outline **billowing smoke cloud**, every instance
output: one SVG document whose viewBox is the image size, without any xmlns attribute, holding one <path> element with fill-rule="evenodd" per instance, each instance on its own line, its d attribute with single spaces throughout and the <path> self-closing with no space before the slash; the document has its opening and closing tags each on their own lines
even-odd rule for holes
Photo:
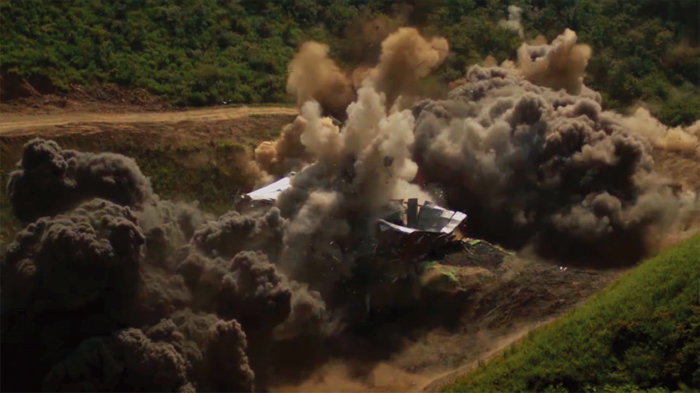
<svg viewBox="0 0 700 393">
<path fill-rule="evenodd" d="M 670 230 L 673 225 L 684 227 L 697 219 L 700 207 L 696 194 L 679 192 L 653 171 L 650 143 L 634 131 L 617 114 L 602 110 L 596 94 L 573 95 L 532 84 L 514 70 L 495 67 L 487 68 L 475 66 L 467 73 L 465 84 L 451 92 L 449 101 L 425 101 L 413 108 L 417 118 L 415 154 L 427 181 L 439 183 L 446 192 L 450 206 L 468 211 L 473 234 L 519 247 L 533 241 L 538 252 L 559 257 L 615 262 L 635 261 L 647 253 L 654 236 Z"/>
<path fill-rule="evenodd" d="M 449 45 L 446 39 L 439 37 L 434 37 L 428 40 L 421 36 L 416 28 L 400 28 L 385 39 L 382 43 L 382 51 L 378 65 L 372 70 L 368 72 L 367 79 L 362 83 L 370 83 L 378 90 L 385 94 L 388 105 L 391 106 L 399 95 L 410 95 L 416 93 L 416 81 L 429 75 L 431 71 L 440 65 L 449 53 Z"/>
<path fill-rule="evenodd" d="M 145 238 L 130 210 L 103 200 L 94 200 L 68 214 L 42 218 L 27 226 L 10 246 L 3 262 L 2 277 L 3 295 L 2 299 L 3 383 L 6 389 L 38 390 L 41 382 L 48 369 L 68 351 L 87 337 L 107 334 L 126 318 L 125 311 L 135 296 L 139 272 L 140 248 Z M 37 385 L 21 385 L 24 378 Z"/>
<path fill-rule="evenodd" d="M 461 86 L 452 92 L 449 100 L 421 102 L 413 108 L 413 116 L 391 105 L 387 96 L 411 91 L 410 85 L 441 62 L 448 45 L 440 39 L 426 40 L 413 29 L 401 29 L 383 41 L 380 63 L 374 68 L 362 70 L 362 87 L 357 92 L 357 100 L 347 107 L 347 122 L 341 127 L 322 115 L 322 106 L 313 100 L 305 103 L 291 133 L 296 158 L 302 146 L 310 162 L 292 181 L 292 188 L 283 193 L 277 204 L 283 217 L 288 218 L 280 264 L 288 274 L 329 296 L 336 284 L 351 277 L 358 262 L 371 255 L 376 246 L 371 237 L 373 221 L 391 209 L 392 200 L 413 197 L 423 200 L 434 198 L 412 182 L 420 171 L 420 184 L 443 189 L 449 206 L 469 213 L 472 233 L 518 248 L 533 244 L 539 254 L 564 258 L 599 259 L 601 263 L 633 261 L 648 253 L 664 231 L 687 231 L 699 212 L 696 194 L 679 189 L 652 171 L 652 146 L 686 150 L 696 147 L 694 128 L 668 130 L 657 122 L 642 128 L 634 124 L 635 119 L 648 120 L 641 110 L 632 118 L 601 110 L 600 95 L 582 84 L 590 49 L 576 43 L 576 34 L 568 29 L 550 44 L 522 44 L 517 66 L 507 63 L 502 67 L 472 67 Z"/>
<path fill-rule="evenodd" d="M 411 182 L 417 173 L 417 164 L 412 160 L 410 148 L 414 141 L 412 113 L 408 110 L 387 112 L 385 95 L 366 85 L 358 91 L 358 100 L 348 107 L 348 119 L 342 129 L 320 117 L 320 109 L 318 103 L 310 102 L 302 106 L 302 116 L 308 121 L 300 140 L 317 161 L 305 168 L 292 179 L 292 187 L 280 195 L 278 206 L 289 221 L 284 237 L 284 247 L 281 263 L 292 275 L 326 293 L 340 280 L 348 278 L 357 261 L 372 255 L 374 248 L 371 238 L 375 219 L 384 215 L 392 199 L 415 197 L 425 200 L 432 198 Z"/>
<path fill-rule="evenodd" d="M 443 59 L 436 47 L 445 47 L 438 38 L 432 44 L 420 37 L 415 29 L 403 29 L 389 37 L 381 63 L 373 70 L 372 83 L 357 90 L 358 99 L 347 107 L 347 123 L 341 129 L 329 119 L 322 117 L 321 104 L 311 100 L 302 106 L 301 115 L 293 125 L 301 130 L 298 139 L 312 163 L 293 178 L 292 188 L 281 195 L 278 205 L 283 216 L 290 218 L 284 236 L 284 247 L 280 263 L 293 277 L 309 284 L 327 295 L 339 280 L 346 279 L 351 275 L 356 261 L 372 254 L 374 247 L 369 239 L 376 218 L 381 216 L 392 199 L 415 197 L 425 200 L 432 198 L 417 186 L 410 183 L 416 175 L 418 168 L 411 158 L 410 148 L 414 140 L 412 114 L 408 110 L 390 112 L 387 107 L 386 96 L 370 84 L 381 83 L 389 73 L 411 71 L 405 78 L 387 86 L 403 87 L 425 74 Z M 351 228 L 358 229 L 367 236 L 359 236 Z"/>
<path fill-rule="evenodd" d="M 304 102 L 312 99 L 318 101 L 329 114 L 342 116 L 347 105 L 353 100 L 354 94 L 350 80 L 344 72 L 328 56 L 329 49 L 327 45 L 316 42 L 305 42 L 290 63 L 286 90 L 297 97 L 297 103 L 300 107 Z"/>
<path fill-rule="evenodd" d="M 647 109 L 641 107 L 636 110 L 632 116 L 620 116 L 619 121 L 629 130 L 646 138 L 655 148 L 667 150 L 694 153 L 700 156 L 700 120 L 687 127 L 680 126 L 671 128 L 664 125 L 657 119 L 653 117 Z"/>
<path fill-rule="evenodd" d="M 284 227 L 286 223 L 279 213 L 279 209 L 274 208 L 262 213 L 254 212 L 248 215 L 244 215 L 236 211 L 230 211 L 217 219 L 209 222 L 198 228 L 193 237 L 193 244 L 208 255 L 215 257 L 220 255 L 229 257 L 233 257 L 238 251 L 259 249 L 268 250 L 273 256 L 275 248 L 281 242 Z"/>
<path fill-rule="evenodd" d="M 145 238 L 129 208 L 119 206 L 107 201 L 97 199 L 75 209 L 72 214 L 41 218 L 29 225 L 17 235 L 16 241 L 10 245 L 5 257 L 3 273 L 3 297 L 12 300 L 30 315 L 52 310 L 68 311 L 81 308 L 94 302 L 105 302 L 113 309 L 118 309 L 117 304 L 128 297 L 126 292 L 133 291 L 132 283 L 137 275 L 140 258 L 140 248 Z M 43 300 L 33 304 L 32 300 L 38 298 Z"/>
<path fill-rule="evenodd" d="M 504 28 L 510 30 L 517 32 L 520 38 L 523 39 L 524 37 L 524 29 L 521 23 L 522 12 L 523 10 L 519 7 L 511 4 L 508 8 L 508 19 L 499 21 L 499 25 Z"/>
<path fill-rule="evenodd" d="M 16 216 L 26 222 L 45 215 L 51 215 L 75 206 L 82 201 L 95 197 L 107 199 L 121 205 L 139 205 L 153 196 L 149 180 L 141 173 L 133 159 L 118 154 L 106 153 L 93 154 L 61 149 L 55 142 L 35 139 L 28 143 L 25 148 L 19 169 L 11 173 L 8 185 L 8 193 Z M 46 198 L 47 192 L 52 198 Z"/>
<path fill-rule="evenodd" d="M 279 177 L 283 176 L 291 171 L 300 169 L 305 165 L 312 161 L 311 155 L 307 152 L 305 147 L 301 142 L 301 134 L 306 126 L 306 119 L 298 115 L 293 122 L 284 126 L 281 131 L 279 138 L 274 141 L 264 141 L 257 146 L 254 153 L 255 161 L 260 168 L 269 173 Z"/>
<path fill-rule="evenodd" d="M 235 318 L 248 333 L 249 351 L 252 366 L 256 371 L 256 386 L 263 389 L 274 372 L 270 368 L 269 359 L 275 351 L 275 339 L 291 340 L 303 336 L 324 337 L 328 332 L 325 303 L 318 292 L 309 289 L 307 285 L 290 279 L 270 259 L 277 260 L 282 246 L 282 237 L 287 223 L 275 206 L 266 210 L 252 212 L 246 216 L 232 210 L 215 220 L 210 220 L 194 232 L 189 244 L 180 251 L 182 259 L 175 270 L 184 281 L 191 294 L 191 309 L 201 312 L 212 312 L 224 319 Z"/>
<path fill-rule="evenodd" d="M 518 68 L 521 74 L 528 80 L 537 85 L 549 87 L 555 90 L 564 89 L 571 94 L 579 94 L 584 88 L 588 90 L 583 84 L 584 73 L 592 52 L 591 48 L 584 44 L 576 44 L 578 35 L 573 31 L 567 28 L 564 33 L 554 39 L 551 44 L 535 45 L 522 44 L 518 51 Z"/>
<path fill-rule="evenodd" d="M 265 387 L 270 371 L 265 363 L 278 340 L 294 341 L 296 336 L 324 335 L 325 305 L 318 292 L 288 278 L 267 258 L 279 258 L 286 221 L 275 208 L 244 215 L 232 211 L 214 220 L 191 205 L 161 200 L 151 192 L 148 182 L 132 160 L 116 154 L 91 155 L 61 149 L 55 142 L 37 139 L 26 144 L 27 151 L 8 189 L 20 196 L 41 186 L 44 192 L 33 196 L 32 205 L 17 203 L 15 209 L 34 216 L 33 205 L 58 214 L 38 218 L 19 233 L 2 261 L 2 287 L 3 387 L 10 390 L 111 390 L 246 391 Z M 79 168 L 83 159 L 87 162 L 108 163 L 90 171 Z M 55 174 L 51 181 L 42 182 L 41 174 Z M 119 187 L 101 185 L 115 179 Z M 82 157 L 67 164 L 66 157 Z M 97 194 L 108 199 L 89 199 Z M 60 196 L 59 203 L 52 201 L 55 194 Z M 89 172 L 95 176 L 74 175 Z M 125 178 L 144 181 L 121 181 Z M 50 169 L 67 169 L 57 173 Z"/>
<path fill-rule="evenodd" d="M 97 337 L 86 340 L 63 360 L 56 364 L 49 372 L 42 386 L 46 391 L 176 391 L 180 392 L 209 391 L 252 391 L 254 387 L 254 374 L 249 365 L 246 353 L 246 335 L 235 320 L 224 321 L 211 314 L 195 314 L 186 310 L 176 313 L 143 331 L 134 327 L 120 330 L 107 337 Z"/>
<path fill-rule="evenodd" d="M 217 315 L 237 319 L 247 328 L 259 330 L 272 329 L 286 321 L 295 310 L 294 307 L 316 309 L 314 317 L 318 319 L 324 311 L 324 304 L 317 293 L 305 289 L 301 284 L 291 281 L 277 269 L 276 265 L 272 264 L 265 255 L 258 251 L 245 251 L 237 254 L 231 259 L 227 260 L 222 258 L 208 259 L 199 253 L 191 253 L 180 266 L 179 270 L 193 294 L 194 307 L 198 309 L 215 310 Z M 304 299 L 310 303 L 304 306 L 298 299 Z M 296 320 L 289 323 L 300 323 Z M 293 304 L 292 297 L 296 297 Z"/>
<path fill-rule="evenodd" d="M 329 114 L 341 119 L 345 118 L 346 108 L 356 97 L 355 90 L 369 83 L 377 90 L 384 93 L 389 108 L 400 95 L 409 96 L 417 94 L 416 84 L 418 80 L 427 76 L 444 61 L 449 51 L 448 41 L 441 37 L 425 38 L 416 29 L 404 27 L 388 35 L 381 43 L 381 53 L 378 63 L 375 67 L 361 66 L 351 72 L 350 77 L 338 67 L 332 59 L 328 58 L 329 46 L 315 42 L 305 42 L 290 63 L 287 84 L 288 91 L 297 97 L 297 105 L 302 106 L 305 102 L 313 100 L 320 104 L 324 114 Z"/>
<path fill-rule="evenodd" d="M 414 102 L 418 81 L 426 76 L 443 62 L 449 51 L 449 45 L 443 37 L 423 38 L 416 28 L 400 28 L 383 39 L 381 46 L 381 54 L 377 65 L 373 67 L 362 66 L 352 71 L 352 82 L 328 56 L 328 46 L 314 42 L 308 42 L 303 45 L 290 63 L 287 85 L 289 92 L 296 95 L 301 114 L 294 122 L 284 127 L 279 138 L 273 141 L 262 142 L 255 150 L 255 164 L 267 174 L 282 176 L 294 170 L 299 170 L 305 165 L 324 154 L 339 154 L 342 146 L 329 147 L 335 142 L 340 142 L 341 138 L 334 136 L 340 130 L 331 119 L 322 115 L 331 115 L 338 119 L 346 119 L 352 112 L 350 107 L 365 106 L 365 110 L 355 115 L 356 131 L 350 132 L 371 135 L 373 128 L 362 123 L 362 116 L 369 115 L 368 123 L 372 123 L 385 116 L 388 108 L 396 104 L 401 108 L 406 108 Z M 362 86 L 369 86 L 375 93 L 383 93 L 381 105 L 377 94 L 370 103 L 367 98 L 359 97 Z M 302 107 L 309 102 L 318 102 L 318 114 L 313 114 Z M 353 144 L 366 142 L 366 138 L 349 142 Z M 401 102 L 395 102 L 401 96 Z"/>
</svg>

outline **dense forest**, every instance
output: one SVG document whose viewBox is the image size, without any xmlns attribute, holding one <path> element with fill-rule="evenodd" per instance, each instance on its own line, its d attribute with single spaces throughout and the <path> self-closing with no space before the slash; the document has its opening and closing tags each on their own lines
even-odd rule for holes
<svg viewBox="0 0 700 393">
<path fill-rule="evenodd" d="M 578 32 L 579 41 L 593 46 L 593 53 L 585 83 L 603 94 L 605 107 L 624 109 L 643 101 L 663 122 L 674 125 L 691 123 L 700 117 L 700 59 L 698 49 L 700 3 L 696 0 L 576 0 L 416 0 L 399 3 L 387 0 L 128 0 L 120 1 L 98 0 L 47 1 L 0 0 L 0 63 L 5 89 L 11 80 L 26 79 L 40 91 L 66 92 L 73 83 L 113 82 L 125 86 L 141 87 L 178 105 L 205 105 L 228 103 L 288 102 L 290 98 L 285 91 L 286 66 L 300 44 L 311 39 L 329 44 L 334 58 L 348 69 L 376 59 L 383 37 L 400 25 L 416 25 L 424 34 L 445 36 L 451 45 L 451 55 L 425 86 L 432 86 L 435 94 L 463 74 L 466 67 L 492 55 L 497 60 L 514 59 L 520 42 L 544 35 L 549 41 L 568 27 Z M 503 28 L 499 22 L 508 18 L 508 5 L 521 6 L 524 38 L 516 31 Z"/>
</svg>

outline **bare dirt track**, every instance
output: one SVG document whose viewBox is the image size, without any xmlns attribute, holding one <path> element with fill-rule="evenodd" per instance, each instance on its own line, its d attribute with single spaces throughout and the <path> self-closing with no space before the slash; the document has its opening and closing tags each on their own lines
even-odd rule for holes
<svg viewBox="0 0 700 393">
<path fill-rule="evenodd" d="M 517 327 L 507 334 L 501 337 L 496 337 L 492 342 L 489 349 L 484 351 L 479 355 L 478 360 L 475 360 L 470 363 L 456 369 L 435 377 L 427 384 L 421 388 L 421 392 L 426 393 L 439 392 L 450 385 L 456 382 L 457 379 L 475 369 L 481 364 L 490 360 L 501 354 L 508 347 L 521 341 L 527 337 L 528 333 L 539 327 L 554 321 L 557 317 L 553 317 L 537 322 L 528 324 L 518 330 Z"/>
<path fill-rule="evenodd" d="M 123 124 L 128 123 L 174 123 L 186 121 L 199 122 L 207 122 L 229 120 L 250 116 L 275 115 L 295 115 L 298 110 L 294 107 L 277 106 L 265 107 L 219 107 L 167 112 L 104 113 L 88 112 L 73 112 L 32 115 L 3 113 L 0 117 L 0 135 L 16 135 L 25 133 L 34 129 L 53 126 L 60 126 L 74 124 L 107 123 Z"/>
</svg>

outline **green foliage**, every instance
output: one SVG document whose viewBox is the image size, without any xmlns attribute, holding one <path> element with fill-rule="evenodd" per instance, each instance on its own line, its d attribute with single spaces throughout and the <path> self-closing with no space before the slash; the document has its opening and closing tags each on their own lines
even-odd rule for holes
<svg viewBox="0 0 700 393">
<path fill-rule="evenodd" d="M 241 153 L 245 153 L 245 147 L 239 143 L 228 140 L 222 140 L 217 143 L 217 148 L 219 152 L 224 153 L 230 153 L 234 152 Z"/>
<path fill-rule="evenodd" d="M 667 124 L 688 124 L 692 123 L 700 118 L 700 95 L 697 88 L 687 84 L 678 89 L 674 89 L 669 95 L 658 114 L 660 120 Z"/>
<path fill-rule="evenodd" d="M 586 84 L 603 94 L 605 106 L 617 109 L 622 109 L 633 105 L 640 99 L 656 104 L 657 110 L 652 112 L 668 125 L 690 124 L 698 119 L 698 107 L 700 68 L 700 53 L 698 49 L 700 2 L 693 0 L 642 0 L 636 1 L 614 0 L 541 1 L 525 0 L 513 2 L 523 7 L 523 23 L 528 37 L 541 32 L 550 40 L 568 26 L 579 34 L 579 42 L 590 44 L 593 49 L 593 55 L 587 70 Z M 665 101 L 672 92 L 679 98 L 674 101 Z"/>
<path fill-rule="evenodd" d="M 700 257 L 700 234 L 689 240 L 647 261 L 567 316 L 531 335 L 521 344 L 447 388 L 451 392 L 516 391 L 552 391 L 623 392 L 675 390 L 700 386 Z"/>
<path fill-rule="evenodd" d="M 500 28 L 498 21 L 506 18 L 508 4 L 520 5 L 527 40 L 543 33 L 550 40 L 568 27 L 578 32 L 581 42 L 590 44 L 594 50 L 586 83 L 606 96 L 606 107 L 625 108 L 641 100 L 658 102 L 656 113 L 672 125 L 687 124 L 697 119 L 697 111 L 682 97 L 699 96 L 700 60 L 698 49 L 700 2 L 693 0 L 580 0 L 576 1 L 508 0 L 446 0 L 412 1 L 410 6 L 389 1 L 369 0 L 133 0 L 117 1 L 95 0 L 52 1 L 26 0 L 0 0 L 1 65 L 3 74 L 50 81 L 55 88 L 65 91 L 72 82 L 87 83 L 105 81 L 144 88 L 177 104 L 190 105 L 209 105 L 223 102 L 240 103 L 280 102 L 291 100 L 285 92 L 286 68 L 297 47 L 305 40 L 318 40 L 330 45 L 334 57 L 348 69 L 377 60 L 380 44 L 365 36 L 363 25 L 370 21 L 379 21 L 388 28 L 410 23 L 428 34 L 440 34 L 449 40 L 452 52 L 435 75 L 443 84 L 461 77 L 466 67 L 492 55 L 499 61 L 513 58 L 521 41 L 515 32 Z M 687 85 L 676 101 L 666 101 L 665 94 Z M 649 86 L 646 81 L 661 76 L 662 81 Z"/>
<path fill-rule="evenodd" d="M 79 0 L 67 2 L 19 1 L 3 0 L 0 4 L 0 19 L 3 47 L 0 59 L 4 72 L 22 76 L 39 75 L 48 76 L 56 87 L 63 88 L 74 82 L 112 81 L 123 85 L 143 87 L 158 95 L 167 97 L 177 104 L 206 105 L 222 101 L 255 103 L 266 101 L 285 101 L 284 83 L 287 64 L 301 38 L 293 34 L 297 24 L 288 12 L 280 11 L 279 5 L 270 4 L 254 13 L 238 1 L 102 1 Z"/>
</svg>

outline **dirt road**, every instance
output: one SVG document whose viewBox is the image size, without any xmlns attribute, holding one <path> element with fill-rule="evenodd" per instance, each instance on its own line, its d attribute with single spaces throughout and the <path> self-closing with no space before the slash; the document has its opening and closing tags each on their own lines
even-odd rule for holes
<svg viewBox="0 0 700 393">
<path fill-rule="evenodd" d="M 434 377 L 430 382 L 421 387 L 419 392 L 424 393 L 428 393 L 439 392 L 456 382 L 461 377 L 476 369 L 480 363 L 485 363 L 501 354 L 510 346 L 526 338 L 528 333 L 555 320 L 555 316 L 535 323 L 527 324 L 521 328 L 515 329 L 507 335 L 494 339 L 490 346 L 490 349 L 481 353 L 479 359 L 456 369 Z"/>
<path fill-rule="evenodd" d="M 10 132 L 25 131 L 37 128 L 60 125 L 98 123 L 173 123 L 185 121 L 201 122 L 236 119 L 247 116 L 264 115 L 294 115 L 299 112 L 296 108 L 279 106 L 271 107 L 243 107 L 224 107 L 165 112 L 113 113 L 74 112 L 40 115 L 12 114 L 4 113 L 0 114 L 0 135 Z"/>
</svg>

